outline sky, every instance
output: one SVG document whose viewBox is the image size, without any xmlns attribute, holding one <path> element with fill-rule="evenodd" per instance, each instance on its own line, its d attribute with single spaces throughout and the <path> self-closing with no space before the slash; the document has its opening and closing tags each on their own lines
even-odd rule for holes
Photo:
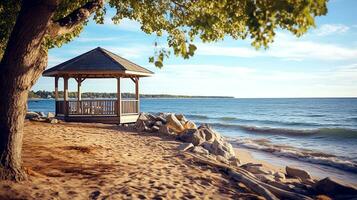
<svg viewBox="0 0 357 200">
<path fill-rule="evenodd" d="M 263 48 L 258 50 L 251 46 L 249 40 L 234 40 L 228 37 L 218 43 L 202 43 L 198 41 L 194 43 L 198 48 L 194 57 L 187 60 L 171 55 L 164 63 L 164 67 L 160 70 L 147 61 L 150 56 L 154 55 L 154 42 L 159 39 L 154 35 L 148 35 L 142 32 L 138 23 L 125 19 L 120 25 L 112 24 L 110 12 L 106 16 L 105 24 L 101 25 L 91 21 L 85 28 L 79 37 L 61 47 L 50 50 L 48 68 L 56 65 L 99 46 L 115 53 L 154 72 L 154 76 L 140 79 L 140 92 L 144 94 L 206 95 L 213 96 L 233 96 L 239 98 L 291 97 L 357 97 L 357 0 L 329 0 L 328 5 L 328 15 L 316 18 L 316 28 L 310 30 L 304 36 L 297 38 L 287 31 L 278 30 L 275 40 L 267 50 Z M 82 84 L 82 92 L 116 92 L 116 79 L 87 79 Z M 32 89 L 54 91 L 54 78 L 41 77 Z M 134 92 L 134 85 L 132 81 L 126 79 L 121 90 L 125 92 Z M 69 90 L 76 91 L 76 82 L 70 79 Z M 61 78 L 59 87 L 63 89 L 63 82 Z"/>
</svg>

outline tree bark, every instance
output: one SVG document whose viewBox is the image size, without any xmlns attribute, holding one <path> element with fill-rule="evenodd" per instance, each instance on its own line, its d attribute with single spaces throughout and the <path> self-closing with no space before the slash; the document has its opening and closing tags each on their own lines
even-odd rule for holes
<svg viewBox="0 0 357 200">
<path fill-rule="evenodd" d="M 58 4 L 57 0 L 24 0 L 21 9 L 10 37 L 3 57 L 0 66 L 0 160 L 0 179 L 15 180 L 17 181 L 26 179 L 26 174 L 22 167 L 22 160 L 21 156 L 22 148 L 23 130 L 24 118 L 26 113 L 28 92 L 44 70 L 47 64 L 47 49 L 42 46 L 44 36 L 50 21 Z"/>
</svg>

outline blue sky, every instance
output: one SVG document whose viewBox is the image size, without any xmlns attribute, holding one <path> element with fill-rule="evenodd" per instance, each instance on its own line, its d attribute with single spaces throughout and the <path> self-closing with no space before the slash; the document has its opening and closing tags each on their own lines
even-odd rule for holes
<svg viewBox="0 0 357 200">
<path fill-rule="evenodd" d="M 204 44 L 198 41 L 195 43 L 198 48 L 194 57 L 188 60 L 176 57 L 172 55 L 166 60 L 162 69 L 156 69 L 147 59 L 154 54 L 153 44 L 157 40 L 156 36 L 147 35 L 140 30 L 140 24 L 125 19 L 119 26 L 111 23 L 109 13 L 105 25 L 100 25 L 90 22 L 80 36 L 70 43 L 49 51 L 49 68 L 99 46 L 111 51 L 155 72 L 155 76 L 141 79 L 141 93 L 148 94 L 215 95 L 223 95 L 239 97 L 346 97 L 357 97 L 357 0 L 330 0 L 328 4 L 329 10 L 327 15 L 316 19 L 317 27 L 298 39 L 286 31 L 278 31 L 274 42 L 268 50 L 261 49 L 257 51 L 250 45 L 250 41 L 237 41 L 227 38 L 223 42 Z M 82 91 L 111 92 L 116 92 L 116 84 L 115 80 L 92 79 L 83 81 Z M 54 79 L 41 77 L 32 90 L 54 90 Z M 125 81 L 122 90 L 130 92 L 135 91 L 132 81 Z M 70 91 L 76 91 L 76 83 L 71 79 L 70 84 Z M 60 89 L 64 83 L 60 81 Z M 165 45 L 164 41 L 161 45 Z"/>
</svg>

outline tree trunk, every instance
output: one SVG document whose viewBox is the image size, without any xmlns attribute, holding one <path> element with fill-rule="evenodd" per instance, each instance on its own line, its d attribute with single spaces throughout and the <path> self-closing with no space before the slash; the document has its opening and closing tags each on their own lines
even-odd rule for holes
<svg viewBox="0 0 357 200">
<path fill-rule="evenodd" d="M 10 37 L 0 65 L 0 157 L 0 179 L 15 180 L 22 180 L 26 179 L 26 175 L 22 167 L 22 161 L 21 157 L 24 119 L 26 113 L 28 92 L 44 70 L 47 64 L 47 49 L 42 45 L 45 33 L 58 3 L 56 0 L 48 1 L 42 0 L 24 0 L 21 9 Z"/>
</svg>

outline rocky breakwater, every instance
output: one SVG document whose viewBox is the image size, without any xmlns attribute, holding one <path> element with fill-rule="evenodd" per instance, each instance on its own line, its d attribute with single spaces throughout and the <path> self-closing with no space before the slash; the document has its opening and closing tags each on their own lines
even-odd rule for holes
<svg viewBox="0 0 357 200">
<path fill-rule="evenodd" d="M 243 185 L 263 199 L 344 199 L 357 198 L 357 188 L 344 184 L 330 178 L 326 178 L 319 180 L 314 179 L 308 172 L 288 165 L 284 171 L 274 171 L 265 167 L 261 164 L 251 163 L 246 163 L 241 165 L 231 144 L 222 136 L 216 131 L 209 126 L 205 124 L 198 126 L 193 122 L 187 119 L 181 114 L 165 113 L 161 113 L 157 115 L 141 113 L 133 128 L 140 132 L 157 132 L 163 134 L 170 135 L 183 142 L 178 147 L 178 151 L 191 153 L 199 157 L 195 157 L 205 164 L 214 165 L 231 178 Z"/>
<path fill-rule="evenodd" d="M 178 148 L 178 150 L 183 151 L 190 151 L 218 161 L 236 166 L 240 164 L 238 159 L 236 158 L 234 150 L 231 144 L 225 140 L 225 138 L 215 131 L 209 126 L 205 124 L 198 126 L 193 122 L 186 119 L 184 115 L 180 114 L 165 113 L 161 113 L 157 115 L 142 113 L 139 117 L 135 125 L 135 130 L 142 132 L 157 132 L 174 136 L 179 140 L 183 142 Z"/>
<path fill-rule="evenodd" d="M 27 112 L 25 118 L 31 121 L 45 122 L 52 123 L 57 123 L 59 122 L 58 119 L 56 119 L 54 114 L 50 112 L 47 115 L 42 112 Z"/>
</svg>

